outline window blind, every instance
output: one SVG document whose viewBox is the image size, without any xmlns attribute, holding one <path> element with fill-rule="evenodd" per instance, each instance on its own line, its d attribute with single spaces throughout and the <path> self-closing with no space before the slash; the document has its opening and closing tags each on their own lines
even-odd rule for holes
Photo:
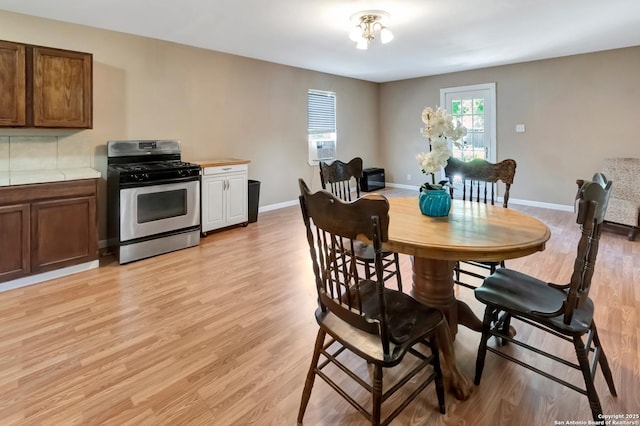
<svg viewBox="0 0 640 426">
<path fill-rule="evenodd" d="M 336 100 L 335 93 L 322 91 L 308 90 L 308 134 L 325 133 L 336 133 Z"/>
</svg>

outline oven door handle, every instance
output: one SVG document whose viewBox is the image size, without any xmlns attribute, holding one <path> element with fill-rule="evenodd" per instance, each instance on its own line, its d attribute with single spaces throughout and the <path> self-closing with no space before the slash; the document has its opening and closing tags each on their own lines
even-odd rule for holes
<svg viewBox="0 0 640 426">
<path fill-rule="evenodd" d="M 165 184 L 170 184 L 187 182 L 196 181 L 200 181 L 200 176 L 186 176 L 188 177 L 183 177 L 159 180 L 140 182 L 136 182 L 120 183 L 120 189 L 139 187 L 153 186 Z"/>
</svg>

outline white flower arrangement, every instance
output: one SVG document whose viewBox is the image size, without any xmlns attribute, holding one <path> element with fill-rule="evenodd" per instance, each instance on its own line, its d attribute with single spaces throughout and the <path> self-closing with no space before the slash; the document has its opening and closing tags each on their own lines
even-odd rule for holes
<svg viewBox="0 0 640 426">
<path fill-rule="evenodd" d="M 448 140 L 458 147 L 463 147 L 459 141 L 467 134 L 467 129 L 458 121 L 454 124 L 452 116 L 438 107 L 435 111 L 430 107 L 425 107 L 422 113 L 422 120 L 425 125 L 422 135 L 429 139 L 430 151 L 417 154 L 416 158 L 424 174 L 431 174 L 433 184 L 434 182 L 434 173 L 447 165 L 447 161 L 452 154 L 452 151 L 448 144 Z"/>
</svg>

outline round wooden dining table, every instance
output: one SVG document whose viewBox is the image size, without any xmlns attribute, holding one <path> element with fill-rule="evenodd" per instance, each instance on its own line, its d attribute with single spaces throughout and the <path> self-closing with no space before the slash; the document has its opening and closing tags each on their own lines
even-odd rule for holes
<svg viewBox="0 0 640 426">
<path fill-rule="evenodd" d="M 384 249 L 413 256 L 412 296 L 427 305 L 440 309 L 446 317 L 448 326 L 444 325 L 437 332 L 443 370 L 449 388 L 459 400 L 466 400 L 472 392 L 471 382 L 457 368 L 453 344 L 459 323 L 477 331 L 481 331 L 482 323 L 465 303 L 455 298 L 454 291 L 453 271 L 457 261 L 471 260 L 480 261 L 498 261 L 521 257 L 544 250 L 546 241 L 551 237 L 550 229 L 542 222 L 524 213 L 498 206 L 469 201 L 453 200 L 449 215 L 445 217 L 429 217 L 421 213 L 418 204 L 418 197 L 390 197 L 388 241 L 382 244 Z"/>
<path fill-rule="evenodd" d="M 450 214 L 444 217 L 429 217 L 421 213 L 418 204 L 418 197 L 388 197 L 390 221 L 388 241 L 383 245 L 386 250 L 413 255 L 413 281 L 412 296 L 427 305 L 441 309 L 447 318 L 453 339 L 456 335 L 458 323 L 480 332 L 482 323 L 465 303 L 456 299 L 454 294 L 453 269 L 457 261 L 469 260 L 482 261 L 498 261 L 521 257 L 543 250 L 551 234 L 549 229 L 543 222 L 522 212 L 489 204 L 452 199 Z"/>
</svg>

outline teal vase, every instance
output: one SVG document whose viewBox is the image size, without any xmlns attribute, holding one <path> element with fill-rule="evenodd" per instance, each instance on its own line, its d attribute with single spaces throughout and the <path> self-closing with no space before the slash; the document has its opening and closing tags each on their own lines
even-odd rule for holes
<svg viewBox="0 0 640 426">
<path fill-rule="evenodd" d="M 422 214 L 433 217 L 439 217 L 448 216 L 451 205 L 451 198 L 447 189 L 426 189 L 419 193 L 419 206 Z"/>
</svg>

